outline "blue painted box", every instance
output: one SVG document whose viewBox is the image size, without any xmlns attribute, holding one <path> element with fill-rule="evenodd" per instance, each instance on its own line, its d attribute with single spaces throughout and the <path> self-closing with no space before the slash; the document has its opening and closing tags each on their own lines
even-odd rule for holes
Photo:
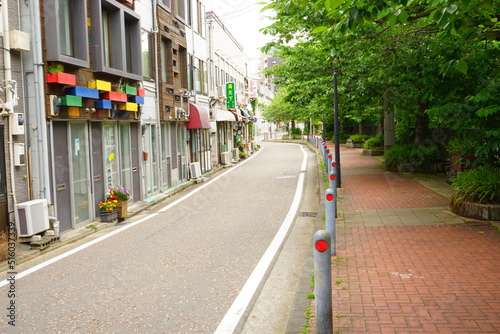
<svg viewBox="0 0 500 334">
<path fill-rule="evenodd" d="M 80 86 L 74 86 L 76 87 L 67 88 L 66 90 L 66 94 L 69 95 L 79 96 L 81 97 L 95 99 L 99 99 L 99 90 L 91 88 Z"/>
<path fill-rule="evenodd" d="M 145 98 L 142 96 L 130 96 L 129 94 L 128 98 L 128 102 L 131 102 L 139 104 L 144 104 L 144 102 Z"/>
<path fill-rule="evenodd" d="M 112 104 L 111 100 L 98 100 L 97 102 L 96 100 L 94 104 L 96 109 L 112 109 Z"/>
</svg>

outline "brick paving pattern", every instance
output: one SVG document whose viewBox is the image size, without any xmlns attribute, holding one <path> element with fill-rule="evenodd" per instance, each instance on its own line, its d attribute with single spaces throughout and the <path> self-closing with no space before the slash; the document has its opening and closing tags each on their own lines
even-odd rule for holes
<svg viewBox="0 0 500 334">
<path fill-rule="evenodd" d="M 372 157 L 360 156 L 361 150 L 341 147 L 342 187 L 339 191 L 339 217 L 337 221 L 337 256 L 332 258 L 332 295 L 333 333 L 500 333 L 500 232 L 486 222 L 466 221 L 448 211 L 448 201 L 420 184 L 402 175 L 383 171 L 381 163 Z M 313 316 L 310 333 L 315 333 L 315 320 Z M 329 142 L 330 151 L 334 151 L 334 145 Z M 314 300 L 312 306 L 314 315 Z"/>
</svg>

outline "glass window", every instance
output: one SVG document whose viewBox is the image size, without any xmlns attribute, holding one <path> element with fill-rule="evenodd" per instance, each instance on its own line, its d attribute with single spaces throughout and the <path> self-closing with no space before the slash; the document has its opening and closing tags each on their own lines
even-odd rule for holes
<svg viewBox="0 0 500 334">
<path fill-rule="evenodd" d="M 108 12 L 104 10 L 102 13 L 103 38 L 103 44 L 104 62 L 105 66 L 109 66 L 108 67 L 112 66 L 111 55 L 111 49 L 110 26 L 108 14 Z"/>
<path fill-rule="evenodd" d="M 169 81 L 168 74 L 168 69 L 170 50 L 169 46 L 170 44 L 168 39 L 164 38 L 162 38 L 161 43 L 161 71 L 162 81 L 166 83 Z"/>
<path fill-rule="evenodd" d="M 121 168 L 120 166 L 121 174 L 121 183 L 120 185 L 131 191 L 133 195 L 132 186 L 132 171 L 131 151 L 130 128 L 130 123 L 122 122 L 120 125 L 120 146 Z"/>
<path fill-rule="evenodd" d="M 60 52 L 65 55 L 73 56 L 73 28 L 71 23 L 72 9 L 72 2 L 69 0 L 59 0 L 59 30 L 60 34 L 59 42 Z"/>
<path fill-rule="evenodd" d="M 185 0 L 176 0 L 175 13 L 176 15 L 184 21 L 186 21 L 186 9 Z"/>
<path fill-rule="evenodd" d="M 45 47 L 47 60 L 60 62 L 80 67 L 89 67 L 89 37 L 87 22 L 87 8 L 85 0 L 44 0 L 43 8 L 45 17 L 44 24 L 46 45 Z"/>
<path fill-rule="evenodd" d="M 153 74 L 154 76 L 154 64 L 153 49 L 154 51 L 153 42 L 153 34 L 152 34 L 145 30 L 143 30 L 141 35 L 142 53 L 143 75 L 145 79 L 154 79 Z"/>
<path fill-rule="evenodd" d="M 197 21 L 198 19 L 197 30 L 196 30 L 203 38 L 205 35 L 205 27 L 204 23 L 205 11 L 205 7 L 199 0 L 197 3 Z"/>
</svg>

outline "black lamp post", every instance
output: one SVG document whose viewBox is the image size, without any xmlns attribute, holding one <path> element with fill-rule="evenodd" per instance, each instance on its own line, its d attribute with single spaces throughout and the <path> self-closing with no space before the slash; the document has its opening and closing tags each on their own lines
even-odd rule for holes
<svg viewBox="0 0 500 334">
<path fill-rule="evenodd" d="M 337 188 L 341 188 L 341 173 L 340 154 L 339 131 L 339 126 L 338 103 L 337 80 L 338 69 L 334 66 L 333 74 L 334 84 L 334 128 L 335 136 L 334 134 L 335 142 L 335 152 L 336 172 L 336 176 L 337 180 L 336 184 Z M 331 56 L 335 57 L 335 53 L 333 51 Z"/>
</svg>

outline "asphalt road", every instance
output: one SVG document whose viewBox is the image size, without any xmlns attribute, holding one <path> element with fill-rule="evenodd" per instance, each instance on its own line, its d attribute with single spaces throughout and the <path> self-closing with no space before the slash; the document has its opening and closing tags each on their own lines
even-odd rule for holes
<svg viewBox="0 0 500 334">
<path fill-rule="evenodd" d="M 309 254 L 315 219 L 299 213 L 317 211 L 317 170 L 315 153 L 302 145 L 282 143 L 262 143 L 263 149 L 249 159 L 215 175 L 210 179 L 129 220 L 125 224 L 105 230 L 77 243 L 67 246 L 19 266 L 15 287 L 15 297 L 9 297 L 10 284 L 0 287 L 0 306 L 4 311 L 0 328 L 9 333 L 285 333 L 305 261 Z M 9 325 L 8 308 L 15 301 L 15 327 Z"/>
</svg>

